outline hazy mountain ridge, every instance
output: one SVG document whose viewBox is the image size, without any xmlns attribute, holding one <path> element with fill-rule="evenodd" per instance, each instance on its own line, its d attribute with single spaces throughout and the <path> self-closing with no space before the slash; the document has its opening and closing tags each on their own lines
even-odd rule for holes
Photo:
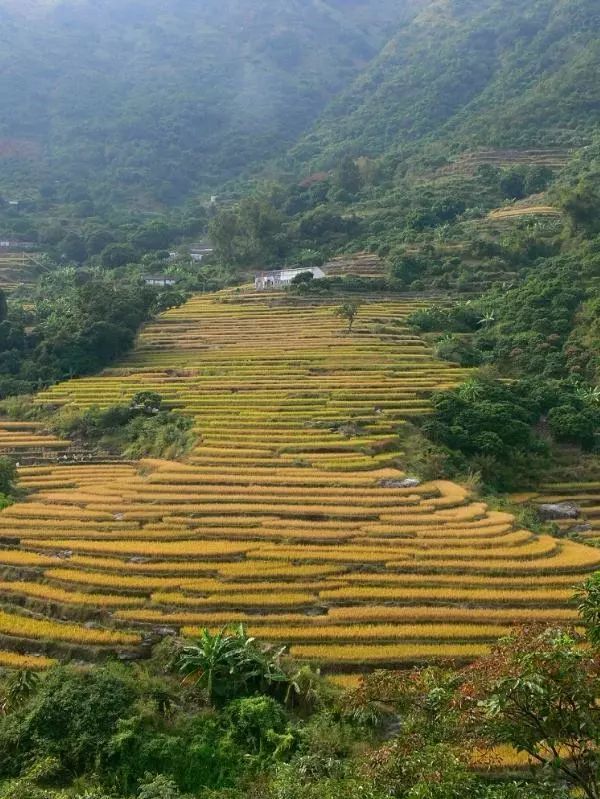
<svg viewBox="0 0 600 799">
<path fill-rule="evenodd" d="M 330 165 L 344 153 L 376 155 L 415 147 L 417 142 L 441 142 L 443 146 L 461 150 L 469 146 L 529 146 L 542 143 L 580 145 L 600 120 L 600 91 L 594 77 L 600 66 L 598 35 L 600 28 L 600 7 L 592 0 L 540 0 L 525 5 L 514 0 L 433 0 L 412 22 L 402 29 L 358 79 L 332 103 L 316 126 L 292 151 L 292 160 L 308 161 L 314 166 Z"/>
<path fill-rule="evenodd" d="M 375 56 L 402 15 L 421 0 L 409 0 L 400 7 L 389 0 L 373 2 L 288 2 L 276 5 L 260 0 L 253 3 L 176 0 L 167 9 L 157 0 L 124 3 L 108 0 L 100 5 L 89 2 L 33 3 L 18 10 L 11 0 L 0 3 L 3 18 L 0 98 L 6 111 L 0 124 L 0 136 L 40 147 L 44 157 L 24 174 L 18 170 L 12 185 L 65 179 L 98 184 L 101 192 L 122 196 L 148 195 L 161 201 L 176 202 L 199 186 L 214 185 L 285 148 L 307 129 L 327 104 Z M 4 176 L 10 175 L 15 164 L 2 164 Z"/>
<path fill-rule="evenodd" d="M 26 4 L 0 0 L 0 70 L 0 101 L 5 111 L 0 122 L 0 194 L 15 193 L 22 197 L 56 193 L 111 205 L 132 205 L 146 210 L 181 203 L 190 195 L 217 190 L 227 181 L 277 166 L 298 175 L 334 166 L 346 155 L 413 154 L 437 162 L 452 153 L 478 146 L 582 145 L 600 120 L 600 89 L 595 77 L 600 69 L 600 9 L 595 0 L 536 0 L 524 5 L 515 0 L 317 0 L 194 2 L 175 0 L 167 7 L 159 0 L 105 1 L 97 5 L 88 0 L 31 0 Z"/>
</svg>

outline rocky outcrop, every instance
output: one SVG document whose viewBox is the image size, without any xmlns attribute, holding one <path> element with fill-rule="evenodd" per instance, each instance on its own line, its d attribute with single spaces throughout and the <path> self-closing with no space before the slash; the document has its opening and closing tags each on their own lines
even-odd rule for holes
<svg viewBox="0 0 600 799">
<path fill-rule="evenodd" d="M 421 481 L 415 478 L 394 479 L 386 478 L 379 481 L 378 486 L 386 488 L 415 488 L 421 485 Z"/>
<path fill-rule="evenodd" d="M 566 520 L 579 518 L 581 512 L 579 507 L 571 502 L 562 502 L 560 503 L 549 503 L 541 504 L 538 508 L 538 512 L 541 518 L 546 521 L 557 520 Z"/>
</svg>

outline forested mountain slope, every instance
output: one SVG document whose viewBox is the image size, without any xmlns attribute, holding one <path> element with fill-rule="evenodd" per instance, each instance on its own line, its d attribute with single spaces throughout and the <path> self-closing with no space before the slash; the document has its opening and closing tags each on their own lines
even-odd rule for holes
<svg viewBox="0 0 600 799">
<path fill-rule="evenodd" d="M 248 0 L 175 0 L 166 5 L 161 0 L 30 2 L 0 1 L 0 100 L 3 110 L 0 122 L 0 193 L 33 194 L 41 185 L 47 195 L 67 183 L 74 194 L 92 189 L 92 195 L 147 204 L 180 202 L 192 190 L 211 187 L 282 150 L 308 128 L 330 100 L 352 80 L 377 53 L 402 18 L 425 0 L 350 0 L 290 0 L 286 3 Z"/>
<path fill-rule="evenodd" d="M 435 151 L 462 150 L 474 145 L 522 147 L 541 144 L 581 145 L 600 119 L 600 91 L 596 78 L 600 64 L 600 7 L 595 0 L 535 0 L 526 4 L 517 0 L 431 0 L 409 25 L 403 27 L 349 89 L 334 101 L 314 130 L 292 151 L 292 160 L 328 166 L 343 154 L 372 155 L 422 148 L 423 142 L 436 142 Z"/>
<path fill-rule="evenodd" d="M 0 102 L 0 194 L 35 198 L 41 187 L 44 197 L 96 199 L 150 210 L 179 203 L 200 191 L 218 191 L 225 181 L 255 171 L 273 173 L 271 164 L 289 149 L 286 165 L 299 173 L 337 163 L 343 155 L 376 155 L 427 149 L 430 158 L 475 146 L 580 145 L 600 116 L 600 92 L 598 86 L 600 10 L 595 0 L 535 0 L 524 5 L 516 0 L 309 0 L 229 2 L 176 0 L 166 9 L 159 0 L 106 1 L 100 4 L 85 0 L 56 2 L 0 0 Z"/>
</svg>

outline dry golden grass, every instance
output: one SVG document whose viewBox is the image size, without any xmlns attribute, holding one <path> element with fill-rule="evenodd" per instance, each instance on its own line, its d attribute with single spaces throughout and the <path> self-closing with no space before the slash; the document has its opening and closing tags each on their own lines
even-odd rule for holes
<svg viewBox="0 0 600 799">
<path fill-rule="evenodd" d="M 379 572 L 377 573 L 357 573 L 342 575 L 336 582 L 341 579 L 349 585 L 394 585 L 398 586 L 413 585 L 422 586 L 426 579 L 428 586 L 441 585 L 459 585 L 465 588 L 485 586 L 489 588 L 499 588 L 506 587 L 522 589 L 524 584 L 523 578 L 506 575 L 499 576 L 471 574 L 431 574 L 407 573 Z M 572 574 L 551 574 L 547 575 L 532 575 L 527 578 L 527 587 L 555 588 L 569 588 L 572 593 L 585 577 Z"/>
<path fill-rule="evenodd" d="M 326 625 L 317 623 L 300 626 L 272 626 L 264 627 L 249 620 L 248 629 L 251 634 L 262 639 L 289 643 L 300 642 L 347 642 L 350 636 L 352 642 L 371 641 L 386 642 L 408 640 L 434 641 L 439 640 L 492 640 L 507 635 L 511 628 L 507 626 L 479 624 L 454 624 L 450 623 L 434 624 L 354 624 L 350 631 L 347 625 Z M 182 630 L 183 634 L 192 637 L 198 636 L 202 628 L 186 626 Z"/>
<path fill-rule="evenodd" d="M 75 583 L 80 585 L 119 589 L 127 591 L 136 591 L 148 593 L 154 590 L 180 587 L 181 583 L 187 577 L 158 577 L 141 575 L 137 576 L 132 575 L 114 574 L 107 572 L 79 571 L 74 569 L 60 568 L 53 568 L 45 571 L 45 577 L 60 582 Z"/>
<path fill-rule="evenodd" d="M 352 690 L 358 687 L 362 679 L 362 675 L 358 674 L 336 674 L 338 673 L 328 675 L 328 681 L 333 684 L 345 690 Z"/>
<path fill-rule="evenodd" d="M 514 605 L 525 603 L 537 603 L 541 606 L 551 603 L 566 604 L 574 593 L 569 589 L 550 589 L 543 586 L 536 590 L 522 589 L 518 587 L 499 589 L 477 588 L 454 588 L 443 586 L 422 587 L 404 586 L 391 587 L 385 586 L 350 586 L 332 590 L 322 590 L 319 595 L 323 600 L 380 601 L 413 602 L 425 600 L 443 602 L 469 602 L 487 604 L 507 603 Z"/>
<path fill-rule="evenodd" d="M 153 624 L 161 624 L 178 626 L 189 625 L 197 625 L 204 627 L 224 626 L 233 623 L 242 622 L 257 618 L 256 615 L 237 611 L 212 612 L 168 611 L 149 608 L 143 608 L 132 610 L 119 610 L 114 613 L 114 617 L 123 621 Z M 277 625 L 288 621 L 301 622 L 306 618 L 302 614 L 277 614 L 272 617 Z M 261 621 L 268 617 L 260 616 Z"/>
<path fill-rule="evenodd" d="M 383 486 L 380 481 L 405 477 L 395 466 L 398 453 L 397 431 L 410 415 L 428 412 L 428 393 L 463 381 L 469 371 L 434 360 L 426 345 L 399 324 L 397 337 L 380 336 L 372 325 L 401 320 L 420 305 L 409 300 L 364 302 L 354 336 L 342 335 L 342 327 L 326 305 L 270 306 L 263 297 L 226 292 L 197 297 L 147 326 L 126 362 L 97 376 L 64 382 L 43 393 L 38 400 L 87 406 L 126 401 L 141 389 L 155 391 L 190 415 L 200 439 L 184 463 L 145 459 L 138 464 L 59 464 L 21 469 L 23 485 L 33 492 L 0 515 L 0 542 L 20 537 L 20 545 L 0 552 L 0 567 L 5 567 L 2 595 L 41 601 L 81 606 L 81 618 L 94 606 L 125 622 L 198 628 L 243 619 L 262 636 L 295 644 L 297 650 L 328 663 L 365 662 L 367 666 L 449 656 L 467 660 L 485 650 L 484 643 L 523 620 L 572 621 L 571 586 L 600 564 L 600 551 L 516 528 L 513 517 L 473 500 L 466 489 L 448 481 L 432 481 L 413 488 Z M 35 427 L 14 427 L 0 432 L 15 439 L 38 436 Z M 67 626 L 49 619 L 48 638 L 66 634 Z"/>
<path fill-rule="evenodd" d="M 88 509 L 68 506 L 54 505 L 47 505 L 31 501 L 29 502 L 18 503 L 10 506 L 3 511 L 4 518 L 13 517 L 24 519 L 35 519 L 36 521 L 40 519 L 51 518 L 62 520 L 76 520 L 85 519 L 101 521 L 109 521 L 113 519 L 113 515 L 110 513 L 93 511 Z"/>
<path fill-rule="evenodd" d="M 268 579 L 275 578 L 279 579 L 285 577 L 291 578 L 327 576 L 338 575 L 344 573 L 344 567 L 326 564 L 300 564 L 288 562 L 282 564 L 252 559 L 245 561 L 217 565 L 219 573 L 229 579 Z"/>
<path fill-rule="evenodd" d="M 115 594 L 104 594 L 69 591 L 39 583 L 20 581 L 0 581 L 0 594 L 12 594 L 59 603 L 109 608 L 115 608 L 142 605 L 144 599 Z"/>
<path fill-rule="evenodd" d="M 470 761 L 471 766 L 476 769 L 490 771 L 505 771 L 510 768 L 516 770 L 540 766 L 525 752 L 519 752 L 507 745 L 501 745 L 488 750 L 480 751 L 475 751 Z"/>
<path fill-rule="evenodd" d="M 349 624 L 368 622 L 403 622 L 442 621 L 450 623 L 455 622 L 488 622 L 505 624 L 535 622 L 558 622 L 571 623 L 577 619 L 577 612 L 575 608 L 545 608 L 541 607 L 523 608 L 506 606 L 490 607 L 476 607 L 470 608 L 450 606 L 407 606 L 397 607 L 386 605 L 363 605 L 359 606 L 331 607 L 326 617 L 332 622 L 343 622 Z"/>
<path fill-rule="evenodd" d="M 17 550 L 3 550 L 0 550 L 0 564 L 5 566 L 24 567 L 32 567 L 43 568 L 54 564 L 56 560 L 47 556 L 33 552 L 29 552 Z"/>
<path fill-rule="evenodd" d="M 181 575 L 214 573 L 217 568 L 220 572 L 226 567 L 240 564 L 227 564 L 188 560 L 184 561 L 133 562 L 109 557 L 78 555 L 73 555 L 69 560 L 64 562 L 65 566 L 72 567 L 103 570 L 116 573 L 115 578 L 122 580 L 119 575 L 125 572 L 129 575 L 136 573 L 140 574 L 173 575 Z"/>
<path fill-rule="evenodd" d="M 393 552 L 396 557 L 402 557 L 403 553 L 398 551 L 365 547 L 348 546 L 340 547 L 323 547 L 308 545 L 297 545 L 293 547 L 280 546 L 275 548 L 264 546 L 260 548 L 249 548 L 248 554 L 249 558 L 271 559 L 275 561 L 292 561 L 297 560 L 354 563 L 383 563 L 388 560 Z"/>
<path fill-rule="evenodd" d="M 157 543 L 143 541 L 112 541 L 57 539 L 48 540 L 30 538 L 23 541 L 24 545 L 36 549 L 67 549 L 80 552 L 93 552 L 137 556 L 160 557 L 194 557 L 211 558 L 228 557 L 242 554 L 252 548 L 253 544 L 242 544 L 227 541 L 217 542 L 211 540 L 205 541 L 184 541 Z"/>
<path fill-rule="evenodd" d="M 487 217 L 492 220 L 503 220 L 527 216 L 546 216 L 561 217 L 561 211 L 555 207 L 546 205 L 535 205 L 529 206 L 524 205 L 520 206 L 512 206 L 491 211 Z"/>
<path fill-rule="evenodd" d="M 315 593 L 292 591 L 270 594 L 266 583 L 264 591 L 258 592 L 243 591 L 238 594 L 217 593 L 204 597 L 192 597 L 177 593 L 162 593 L 158 592 L 152 595 L 153 602 L 165 605 L 178 605 L 190 607 L 232 607 L 237 608 L 246 607 L 259 608 L 303 606 L 312 604 L 315 600 Z"/>
<path fill-rule="evenodd" d="M 548 544 L 552 557 L 533 558 L 529 560 L 511 559 L 498 559 L 488 563 L 485 559 L 483 563 L 473 559 L 468 567 L 473 572 L 498 573 L 528 573 L 537 572 L 541 574 L 552 573 L 580 572 L 584 573 L 600 565 L 600 550 L 585 546 L 566 540 L 559 541 L 548 536 L 539 536 L 550 540 Z M 439 569 L 446 569 L 467 568 L 464 564 L 459 560 L 447 557 L 443 559 L 433 559 L 427 564 L 428 570 Z M 389 568 L 406 568 L 405 560 L 391 561 L 386 564 Z"/>
</svg>

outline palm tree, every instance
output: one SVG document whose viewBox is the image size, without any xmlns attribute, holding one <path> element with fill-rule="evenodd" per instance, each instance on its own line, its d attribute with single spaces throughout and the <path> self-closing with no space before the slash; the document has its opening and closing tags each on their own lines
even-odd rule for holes
<svg viewBox="0 0 600 799">
<path fill-rule="evenodd" d="M 475 378 L 471 378 L 466 381 L 457 389 L 462 399 L 470 402 L 482 399 L 485 395 L 486 388 L 484 384 L 479 380 Z"/>
<path fill-rule="evenodd" d="M 600 386 L 588 386 L 580 384 L 576 389 L 576 395 L 585 402 L 591 404 L 600 404 Z"/>
<path fill-rule="evenodd" d="M 488 310 L 490 311 L 485 312 L 483 317 L 478 320 L 478 325 L 483 326 L 487 326 L 492 324 L 496 321 L 495 318 L 495 314 L 493 310 Z"/>
<path fill-rule="evenodd" d="M 191 683 L 206 691 L 208 697 L 211 702 L 216 693 L 220 695 L 231 675 L 233 651 L 237 649 L 237 640 L 227 633 L 228 627 L 213 635 L 205 628 L 197 641 L 184 647 L 179 658 L 179 670 L 184 676 L 184 683 Z"/>
<path fill-rule="evenodd" d="M 297 672 L 289 678 L 289 682 L 285 697 L 285 704 L 291 707 L 296 705 L 305 710 L 311 710 L 317 705 L 320 696 L 321 674 L 319 669 L 313 670 L 310 666 L 306 665 L 299 668 Z"/>
</svg>

